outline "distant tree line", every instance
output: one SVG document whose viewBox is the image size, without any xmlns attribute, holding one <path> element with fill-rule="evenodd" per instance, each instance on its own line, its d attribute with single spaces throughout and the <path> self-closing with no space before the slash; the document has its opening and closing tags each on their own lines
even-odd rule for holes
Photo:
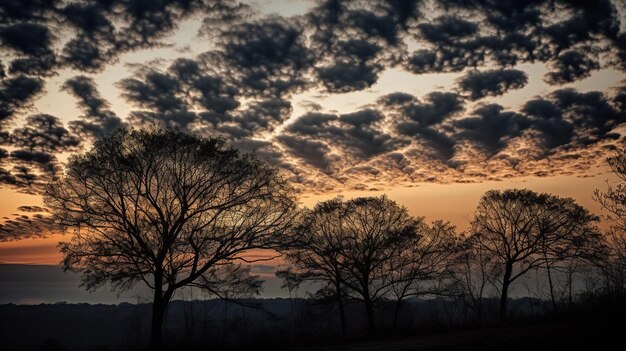
<svg viewBox="0 0 626 351">
<path fill-rule="evenodd" d="M 176 292 L 183 287 L 196 287 L 223 299 L 254 296 L 261 291 L 262 280 L 250 273 L 250 249 L 272 249 L 283 255 L 288 268 L 277 272 L 290 294 L 306 282 L 321 289 L 312 295 L 334 301 L 343 338 L 347 335 L 346 301 L 359 301 L 363 306 L 369 332 L 377 331 L 376 308 L 382 304 L 393 303 L 393 325 L 397 327 L 399 315 L 408 298 L 438 296 L 459 301 L 477 323 L 484 322 L 486 298 L 499 297 L 499 322 L 507 322 L 510 285 L 532 272 L 539 272 L 547 278 L 546 298 L 556 312 L 565 302 L 571 305 L 574 298 L 576 277 L 584 277 L 588 291 L 624 296 L 625 288 L 626 258 L 626 188 L 621 184 L 603 192 L 597 191 L 593 197 L 610 213 L 611 230 L 603 235 L 597 226 L 600 219 L 571 199 L 525 190 L 488 191 L 481 198 L 467 232 L 459 234 L 450 223 L 438 220 L 428 223 L 424 218 L 411 216 L 406 208 L 384 196 L 344 199 L 340 197 L 318 203 L 311 209 L 298 209 L 295 192 L 274 166 L 228 147 L 222 139 L 191 136 L 176 130 L 139 131 L 122 129 L 96 143 L 89 152 L 69 159 L 64 176 L 49 185 L 44 199 L 61 229 L 75 233 L 70 241 L 60 244 L 64 269 L 81 272 L 84 286 L 91 291 L 108 283 L 123 291 L 141 282 L 153 290 L 151 344 L 153 349 L 162 349 L 162 326 L 168 304 Z M 608 162 L 622 182 L 626 181 L 626 154 L 622 152 Z"/>
</svg>

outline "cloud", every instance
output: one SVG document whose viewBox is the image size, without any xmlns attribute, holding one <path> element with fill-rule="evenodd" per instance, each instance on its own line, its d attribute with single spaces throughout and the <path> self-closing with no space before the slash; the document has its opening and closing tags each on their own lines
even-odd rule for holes
<svg viewBox="0 0 626 351">
<path fill-rule="evenodd" d="M 334 56 L 331 63 L 319 66 L 316 69 L 317 76 L 320 80 L 328 92 L 336 92 L 340 93 L 360 90 L 370 87 L 377 81 L 379 73 L 383 70 L 384 66 L 382 63 L 375 60 L 376 55 L 384 48 L 376 44 L 363 40 L 352 39 L 338 42 L 333 52 Z"/>
<path fill-rule="evenodd" d="M 6 0 L 0 8 L 0 17 L 8 21 L 22 21 L 43 19 L 48 11 L 60 2 L 59 0 L 34 0 L 30 1 L 12 0 Z"/>
<path fill-rule="evenodd" d="M 309 139 L 301 136 L 286 134 L 277 136 L 277 140 L 287 147 L 287 148 L 291 154 L 303 160 L 308 164 L 326 173 L 331 173 L 331 164 L 335 159 L 330 155 L 331 151 L 330 147 L 326 143 L 316 140 Z"/>
<path fill-rule="evenodd" d="M 420 102 L 416 97 L 405 93 L 394 93 L 382 97 L 377 101 L 392 119 L 392 125 L 399 134 L 411 137 L 425 147 L 424 152 L 437 159 L 447 162 L 453 155 L 456 142 L 450 133 L 448 120 L 463 110 L 463 102 L 459 94 L 448 92 L 432 92 L 425 96 L 424 102 Z"/>
<path fill-rule="evenodd" d="M 12 133 L 8 134 L 5 142 L 14 149 L 9 152 L 3 152 L 2 163 L 4 167 L 0 169 L 0 183 L 14 188 L 21 192 L 33 194 L 39 194 L 45 185 L 61 172 L 61 166 L 56 155 L 60 153 L 78 151 L 81 145 L 81 139 L 67 130 L 59 119 L 53 116 L 45 114 L 29 115 L 22 126 L 14 129 Z"/>
<path fill-rule="evenodd" d="M 194 15 L 201 13 L 207 16 L 228 16 L 228 10 L 236 10 L 235 2 L 227 0 L 219 1 L 196 0 L 146 1 L 113 0 L 101 2 L 84 1 L 66 2 L 55 0 L 38 0 L 30 1 L 26 4 L 19 0 L 6 0 L 0 10 L 0 40 L 3 46 L 27 57 L 19 57 L 11 63 L 10 71 L 41 75 L 51 75 L 59 68 L 66 66 L 83 72 L 98 72 L 117 60 L 122 53 L 159 46 L 163 44 L 162 39 L 179 27 L 180 22 Z M 63 38 L 52 35 L 59 25 L 63 26 Z M 57 53 L 50 48 L 62 44 L 62 50 Z"/>
<path fill-rule="evenodd" d="M 27 116 L 26 123 L 22 127 L 14 129 L 11 135 L 11 142 L 14 147 L 22 148 L 50 153 L 55 153 L 76 151 L 81 144 L 80 139 L 66 130 L 59 119 L 53 116 L 45 114 Z"/>
<path fill-rule="evenodd" d="M 569 144 L 574 135 L 574 125 L 563 118 L 563 111 L 552 102 L 543 98 L 536 98 L 525 103 L 522 109 L 522 112 L 533 118 L 533 128 L 537 130 L 541 133 L 541 144 L 548 153 L 553 151 L 553 149 L 563 145 Z"/>
<path fill-rule="evenodd" d="M 461 39 L 474 36 L 478 31 L 478 26 L 477 24 L 458 17 L 450 16 L 442 16 L 437 18 L 431 23 L 421 23 L 417 26 L 423 39 L 432 43 L 443 44 L 453 44 Z"/>
<path fill-rule="evenodd" d="M 53 233 L 55 226 L 51 217 L 38 213 L 30 215 L 14 215 L 10 218 L 6 217 L 4 221 L 0 224 L 0 242 L 19 240 L 30 238 L 43 237 L 49 236 Z M 40 212 L 38 211 L 25 211 L 28 212 Z"/>
<path fill-rule="evenodd" d="M 626 121 L 626 112 L 622 109 L 618 109 L 612 105 L 610 100 L 603 92 L 593 91 L 583 93 L 579 92 L 574 89 L 569 88 L 555 91 L 549 95 L 556 106 L 560 108 L 569 121 L 573 124 L 577 131 L 578 142 L 584 145 L 594 143 L 606 139 L 615 139 L 619 136 L 612 130 Z"/>
<path fill-rule="evenodd" d="M 70 122 L 70 126 L 75 133 L 92 138 L 96 138 L 105 136 L 111 133 L 115 130 L 125 125 L 121 119 L 110 109 L 110 104 L 100 96 L 95 83 L 92 78 L 84 76 L 76 76 L 65 81 L 62 86 L 62 90 L 67 91 L 78 99 L 77 105 L 84 113 L 80 120 L 74 120 Z"/>
<path fill-rule="evenodd" d="M 29 107 L 35 97 L 43 92 L 44 83 L 42 79 L 28 77 L 23 75 L 13 77 L 0 81 L 0 128 L 13 118 L 15 113 Z"/>
<path fill-rule="evenodd" d="M 317 55 L 315 71 L 318 80 L 327 92 L 340 93 L 362 90 L 370 87 L 377 82 L 380 73 L 387 67 L 396 65 L 404 54 L 405 48 L 403 37 L 421 16 L 420 1 L 379 1 L 369 2 L 370 6 L 362 6 L 366 3 L 345 3 L 333 1 L 324 1 L 306 15 L 308 26 L 312 28 L 311 45 L 313 52 Z"/>
<path fill-rule="evenodd" d="M 145 109 L 142 111 L 134 111 L 130 117 L 137 122 L 142 123 L 160 122 L 167 126 L 176 126 L 184 129 L 188 129 L 190 124 L 196 120 L 196 114 L 192 112 L 188 111 L 186 102 L 182 96 L 181 82 L 176 77 L 169 74 L 155 70 L 150 70 L 136 78 L 127 78 L 120 81 L 118 85 L 122 90 L 122 95 L 126 100 L 140 108 Z"/>
<path fill-rule="evenodd" d="M 112 55 L 110 50 L 104 51 L 94 39 L 84 36 L 71 39 L 64 47 L 62 53 L 62 60 L 72 68 L 80 71 L 93 73 L 101 70 L 109 63 L 116 61 L 117 57 Z"/>
<path fill-rule="evenodd" d="M 20 206 L 19 205 L 18 210 L 23 212 L 27 212 L 31 213 L 32 212 L 47 212 L 49 211 L 47 208 L 39 206 Z"/>
<path fill-rule="evenodd" d="M 35 193 L 60 170 L 59 160 L 80 148 L 79 139 L 94 140 L 122 126 L 171 126 L 202 135 L 221 135 L 242 151 L 251 151 L 287 170 L 294 181 L 316 189 L 347 188 L 383 188 L 395 183 L 422 181 L 468 181 L 560 172 L 586 172 L 603 154 L 603 149 L 615 143 L 624 120 L 625 93 L 623 86 L 614 92 L 585 92 L 561 88 L 518 103 L 519 108 L 507 109 L 486 100 L 526 86 L 528 79 L 523 63 L 539 63 L 549 69 L 543 80 L 553 86 L 573 83 L 608 68 L 624 73 L 626 47 L 614 1 L 605 0 L 589 2 L 553 0 L 449 0 L 433 3 L 417 0 L 317 1 L 297 16 L 267 15 L 235 0 L 109 1 L 6 0 L 0 8 L 0 47 L 4 54 L 0 62 L 0 180 L 6 186 Z M 379 96 L 376 85 L 382 75 L 392 70 L 406 75 L 451 72 L 458 78 L 452 92 L 395 93 Z M 43 112 L 26 118 L 25 113 L 57 73 L 70 76 L 61 89 L 76 98 L 81 114 L 65 125 Z M 118 116 L 98 91 L 99 73 L 116 65 L 122 56 L 137 63 L 124 62 L 133 71 L 115 86 L 133 109 L 125 116 Z M 366 90 L 373 98 L 356 109 L 327 112 L 324 108 L 324 97 Z M 174 43 L 171 35 L 184 26 L 200 25 L 197 49 L 208 50 L 195 56 L 179 47 L 186 43 Z M 176 53 L 158 61 L 140 61 L 149 48 Z M 292 117 L 298 103 L 308 113 Z M 121 56 L 133 51 L 143 51 L 141 55 Z"/>
<path fill-rule="evenodd" d="M 334 148 L 341 153 L 343 161 L 350 163 L 360 160 L 365 160 L 396 149 L 407 142 L 394 138 L 382 130 L 382 124 L 385 117 L 380 111 L 373 109 L 363 109 L 352 113 L 340 115 L 316 112 L 310 112 L 299 117 L 292 123 L 285 128 L 284 132 L 287 136 L 280 136 L 279 140 L 287 145 L 293 153 L 299 142 L 307 141 L 303 146 L 306 150 L 307 159 L 315 166 L 321 169 L 328 169 L 330 162 L 340 159 L 328 155 Z"/>
<path fill-rule="evenodd" d="M 554 70 L 546 74 L 545 81 L 550 84 L 557 85 L 573 82 L 590 76 L 591 72 L 600 68 L 599 63 L 593 58 L 578 51 L 572 51 L 566 51 L 559 55 L 552 65 Z"/>
<path fill-rule="evenodd" d="M 381 123 L 384 119 L 384 115 L 378 111 L 373 109 L 364 109 L 352 113 L 339 115 L 340 129 L 336 130 L 329 130 L 330 133 L 329 140 L 335 140 L 350 153 L 362 159 L 367 159 L 380 154 L 394 150 L 400 146 L 406 144 L 403 140 L 394 138 L 382 130 Z"/>
<path fill-rule="evenodd" d="M 503 107 L 497 104 L 488 104 L 480 107 L 473 111 L 473 116 L 462 118 L 454 121 L 454 126 L 459 129 L 455 137 L 468 141 L 477 145 L 489 156 L 493 156 L 506 146 L 511 139 L 520 136 L 522 132 L 531 126 L 531 121 L 524 115 L 511 111 L 503 111 Z"/>
<path fill-rule="evenodd" d="M 463 92 L 469 94 L 469 100 L 477 100 L 487 96 L 495 96 L 502 95 L 510 90 L 523 88 L 529 80 L 527 74 L 522 71 L 515 69 L 496 69 L 482 71 L 474 70 L 469 72 L 458 80 L 459 89 Z"/>
<path fill-rule="evenodd" d="M 615 104 L 618 108 L 619 110 L 624 111 L 626 110 L 626 85 L 625 85 L 618 88 L 614 97 L 613 96 L 613 100 Z"/>
<path fill-rule="evenodd" d="M 233 122 L 240 126 L 242 129 L 251 135 L 256 133 L 273 131 L 279 124 L 284 121 L 291 115 L 292 110 L 291 101 L 279 98 L 269 98 L 267 99 L 255 101 L 249 104 L 248 108 L 240 112 L 240 114 L 233 118 Z"/>
<path fill-rule="evenodd" d="M 214 72 L 203 68 L 204 63 L 202 59 L 198 61 L 191 59 L 181 58 L 176 60 L 164 71 L 148 66 L 140 66 L 132 77 L 121 80 L 118 85 L 122 91 L 122 95 L 127 101 L 144 110 L 132 112 L 130 118 L 138 123 L 147 124 L 154 123 L 167 126 L 174 126 L 189 130 L 193 129 L 193 125 L 199 122 L 207 123 L 216 129 L 218 124 L 233 120 L 233 111 L 241 106 L 238 97 L 240 90 L 231 82 Z M 244 134 L 250 131 L 244 131 L 236 134 Z M 273 99 L 269 96 L 267 100 Z"/>
<path fill-rule="evenodd" d="M 9 154 L 14 160 L 18 161 L 22 161 L 29 164 L 36 164 L 47 169 L 48 166 L 52 164 L 55 159 L 53 155 L 49 153 L 41 151 L 37 151 L 25 149 L 19 149 L 14 151 Z"/>
<path fill-rule="evenodd" d="M 309 84 L 308 80 L 304 77 L 304 73 L 310 69 L 314 60 L 314 54 L 306 45 L 302 27 L 297 22 L 278 17 L 270 17 L 264 19 L 245 22 L 233 27 L 221 30 L 217 38 L 218 50 L 206 56 L 207 60 L 218 66 L 228 64 L 222 69 L 232 76 L 247 95 L 256 97 L 269 95 L 278 96 L 295 92 L 304 88 Z"/>
<path fill-rule="evenodd" d="M 592 3 L 588 2 L 567 2 L 574 15 L 548 26 L 545 29 L 545 34 L 556 47 L 557 52 L 570 48 L 577 44 L 593 40 L 594 34 L 600 34 L 610 39 L 614 39 L 618 33 L 620 20 L 614 5 L 610 0 L 600 0 Z"/>
<path fill-rule="evenodd" d="M 456 72 L 461 71 L 467 67 L 475 67 L 483 63 L 486 58 L 485 51 L 501 44 L 498 40 L 480 37 L 477 24 L 456 16 L 445 15 L 436 18 L 430 23 L 421 23 L 417 25 L 419 32 L 417 38 L 431 44 L 432 48 L 417 49 L 409 56 L 404 65 L 408 70 L 416 74 L 438 72 Z"/>
<path fill-rule="evenodd" d="M 36 23 L 24 23 L 16 23 L 8 26 L 0 27 L 0 40 L 4 46 L 6 46 L 14 50 L 19 53 L 31 56 L 47 55 L 51 51 L 50 47 L 52 40 L 52 36 L 47 26 Z"/>
<path fill-rule="evenodd" d="M 407 135 L 412 135 L 420 130 L 420 129 L 441 123 L 448 118 L 463 110 L 463 102 L 458 94 L 449 92 L 432 92 L 425 96 L 425 102 L 421 103 L 411 95 L 400 93 L 396 93 L 384 96 L 378 101 L 383 105 L 389 108 L 393 108 L 401 114 L 394 122 L 399 133 Z"/>
<path fill-rule="evenodd" d="M 548 63 L 554 70 L 546 77 L 549 82 L 557 84 L 567 80 L 572 81 L 586 77 L 589 71 L 599 68 L 597 60 L 589 58 L 597 53 L 605 51 L 607 45 L 620 47 L 619 15 L 610 0 L 604 0 L 593 3 L 561 1 L 494 1 L 490 0 L 478 1 L 448 0 L 437 4 L 448 14 L 435 18 L 432 22 L 417 24 L 419 38 L 432 47 L 418 49 L 408 56 L 404 64 L 407 69 L 415 73 L 442 72 L 458 72 L 470 67 L 475 68 L 480 65 L 492 63 L 502 66 L 509 66 L 525 62 L 534 62 L 538 61 Z M 557 19 L 545 15 L 557 10 L 562 14 Z M 475 19 L 486 19 L 479 24 Z"/>
</svg>

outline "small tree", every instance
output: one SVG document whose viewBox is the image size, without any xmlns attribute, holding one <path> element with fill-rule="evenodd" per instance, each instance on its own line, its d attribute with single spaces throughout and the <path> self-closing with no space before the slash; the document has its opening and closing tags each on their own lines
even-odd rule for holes
<svg viewBox="0 0 626 351">
<path fill-rule="evenodd" d="M 379 300 L 387 295 L 395 282 L 394 277 L 388 269 L 391 261 L 416 238 L 417 227 L 421 221 L 410 216 L 406 208 L 399 205 L 385 196 L 375 197 L 356 198 L 346 202 L 343 214 L 343 236 L 340 247 L 340 255 L 343 259 L 343 271 L 342 282 L 347 286 L 352 297 L 362 301 L 365 306 L 369 330 L 372 334 L 375 330 L 374 304 Z"/>
<path fill-rule="evenodd" d="M 456 295 L 463 301 L 466 310 L 473 313 L 478 323 L 482 323 L 484 319 L 484 298 L 490 296 L 493 292 L 496 280 L 502 274 L 501 267 L 494 259 L 494 255 L 476 242 L 478 236 L 470 236 L 462 240 L 458 254 L 454 261 L 454 274 Z"/>
<path fill-rule="evenodd" d="M 449 289 L 453 259 L 458 245 L 455 235 L 455 228 L 451 224 L 441 221 L 434 221 L 431 226 L 420 220 L 413 233 L 406 240 L 396 247 L 396 251 L 386 265 L 382 267 L 387 278 L 390 282 L 390 294 L 395 300 L 396 305 L 394 311 L 394 328 L 397 328 L 400 309 L 405 299 L 412 296 L 424 295 L 443 294 Z"/>
<path fill-rule="evenodd" d="M 506 321 L 508 292 L 511 284 L 530 270 L 544 264 L 548 258 L 546 251 L 551 258 L 562 260 L 570 256 L 573 248 L 584 248 L 591 238 L 595 237 L 597 229 L 594 225 L 598 218 L 579 205 L 572 198 L 561 198 L 547 194 L 540 194 L 527 190 L 488 191 L 481 199 L 472 222 L 473 241 L 490 253 L 502 268 L 503 274 L 501 282 L 500 322 Z"/>
<path fill-rule="evenodd" d="M 396 275 L 390 273 L 391 261 L 410 243 L 417 243 L 424 232 L 418 232 L 417 228 L 421 221 L 410 216 L 405 208 L 383 196 L 377 197 L 356 198 L 347 201 L 337 198 L 319 203 L 312 210 L 304 212 L 302 223 L 298 232 L 296 244 L 285 248 L 286 256 L 302 276 L 306 276 L 310 279 L 324 282 L 333 288 L 339 305 L 342 333 L 345 338 L 345 315 L 342 301 L 343 295 L 362 301 L 365 306 L 369 330 L 373 332 L 375 328 L 374 304 L 390 292 Z"/>
<path fill-rule="evenodd" d="M 342 337 L 346 338 L 346 321 L 343 300 L 342 284 L 344 259 L 340 254 L 343 237 L 343 222 L 344 204 L 340 197 L 319 203 L 311 210 L 303 211 L 301 221 L 297 229 L 293 231 L 295 237 L 286 245 L 279 250 L 285 254 L 288 261 L 296 267 L 296 272 L 291 272 L 291 280 L 305 280 L 322 282 L 334 291 L 338 307 Z"/>
<path fill-rule="evenodd" d="M 281 236 L 290 226 L 295 206 L 292 191 L 275 168 L 248 155 L 227 147 L 222 139 L 201 138 L 173 130 L 139 131 L 118 130 L 111 136 L 96 142 L 90 152 L 70 158 L 64 177 L 50 184 L 45 194 L 45 202 L 62 228 L 74 234 L 71 241 L 60 243 L 63 269 L 82 272 L 82 285 L 91 291 L 109 282 L 114 289 L 127 290 L 140 281 L 153 290 L 151 340 L 152 348 L 161 348 L 161 331 L 166 307 L 178 288 L 194 285 L 219 296 L 228 291 L 256 293 L 261 289 L 258 279 L 249 276 L 247 269 L 240 264 L 247 250 L 274 247 L 281 241 Z"/>
<path fill-rule="evenodd" d="M 604 244 L 604 259 L 598 261 L 600 269 L 604 275 L 605 283 L 605 289 L 608 294 L 616 294 L 620 296 L 626 295 L 626 149 L 622 149 L 617 152 L 615 156 L 608 159 L 608 163 L 612 171 L 618 178 L 618 183 L 614 185 L 609 184 L 605 193 L 595 189 L 594 196 L 594 200 L 598 202 L 604 210 L 609 211 L 606 217 L 611 225 L 610 229 L 603 238 Z"/>
</svg>

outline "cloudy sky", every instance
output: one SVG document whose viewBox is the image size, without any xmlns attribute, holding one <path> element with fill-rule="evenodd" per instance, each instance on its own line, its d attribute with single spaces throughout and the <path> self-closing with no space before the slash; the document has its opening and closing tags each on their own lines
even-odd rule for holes
<svg viewBox="0 0 626 351">
<path fill-rule="evenodd" d="M 88 149 L 92 141 L 120 127 L 173 126 L 202 135 L 221 135 L 243 151 L 251 151 L 282 168 L 299 191 L 304 205 L 335 195 L 377 195 L 384 192 L 417 215 L 448 220 L 463 229 L 482 192 L 493 188 L 524 187 L 571 197 L 598 213 L 590 194 L 612 179 L 604 162 L 616 147 L 622 147 L 626 108 L 626 6 L 623 0 L 526 0 L 445 0 L 312 1 L 110 0 L 3 0 L 0 6 L 0 219 L 0 262 L 55 263 L 60 259 L 55 246 L 60 237 L 47 232 L 46 210 L 41 207 L 41 189 L 52 177 L 59 175 L 68 156 Z"/>
</svg>

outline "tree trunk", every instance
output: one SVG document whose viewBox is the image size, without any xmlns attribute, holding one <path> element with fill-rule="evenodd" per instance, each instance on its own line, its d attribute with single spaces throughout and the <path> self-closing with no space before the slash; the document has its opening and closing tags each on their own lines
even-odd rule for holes
<svg viewBox="0 0 626 351">
<path fill-rule="evenodd" d="M 158 271 L 155 274 L 155 286 L 152 307 L 151 337 L 151 349 L 159 351 L 163 349 L 162 336 L 162 327 L 167 306 L 173 294 L 174 290 L 169 288 L 163 293 L 163 278 Z"/>
<path fill-rule="evenodd" d="M 397 330 L 398 326 L 399 313 L 401 308 L 402 300 L 403 299 L 399 298 L 398 299 L 395 306 L 394 315 L 393 329 L 396 330 Z"/>
<path fill-rule="evenodd" d="M 511 263 L 506 265 L 505 273 L 503 278 L 503 282 L 501 294 L 500 305 L 500 315 L 499 317 L 500 323 L 505 323 L 507 319 L 507 312 L 508 291 L 510 284 L 510 280 L 512 273 L 512 267 Z"/>
<path fill-rule="evenodd" d="M 368 324 L 368 330 L 371 336 L 375 333 L 375 323 L 374 316 L 373 303 L 369 298 L 369 296 L 364 299 L 364 303 L 365 305 Z"/>
<path fill-rule="evenodd" d="M 296 335 L 298 332 L 297 318 L 296 318 L 294 306 L 294 302 L 292 294 L 292 289 L 289 289 L 289 296 L 291 315 L 292 319 L 292 323 L 293 329 L 292 328 L 293 335 Z"/>
<path fill-rule="evenodd" d="M 483 297 L 480 297 L 481 301 L 478 303 L 477 310 L 477 318 L 479 325 L 482 325 L 483 323 L 482 298 Z"/>
<path fill-rule="evenodd" d="M 553 283 L 551 271 L 551 268 L 547 260 L 546 262 L 546 269 L 548 277 L 549 287 L 551 302 L 553 309 L 553 311 L 556 315 L 557 311 L 557 304 L 555 296 Z"/>
<path fill-rule="evenodd" d="M 336 280 L 335 288 L 336 286 L 336 295 L 339 311 L 340 318 L 341 334 L 342 338 L 345 340 L 347 337 L 346 322 L 345 313 L 342 296 L 341 291 L 341 287 L 340 282 L 338 277 Z"/>
<path fill-rule="evenodd" d="M 571 262 L 568 268 L 568 311 L 570 311 L 572 307 L 573 303 L 573 299 L 572 284 L 573 284 L 572 279 L 573 279 L 572 272 L 572 265 Z"/>
<path fill-rule="evenodd" d="M 155 289 L 155 294 L 154 299 L 152 305 L 152 312 L 151 335 L 151 349 L 157 351 L 162 350 L 162 326 L 167 302 L 165 302 L 161 293 L 161 289 Z"/>
</svg>

